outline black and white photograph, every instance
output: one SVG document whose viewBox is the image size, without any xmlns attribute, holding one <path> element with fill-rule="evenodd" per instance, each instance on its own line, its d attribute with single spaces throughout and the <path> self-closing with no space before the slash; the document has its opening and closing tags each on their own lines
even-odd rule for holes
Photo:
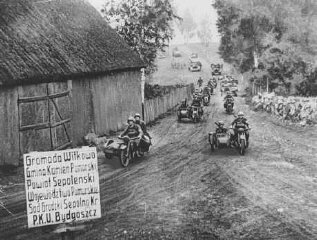
<svg viewBox="0 0 317 240">
<path fill-rule="evenodd" d="M 0 240 L 303 240 L 317 240 L 317 0 L 0 0 Z"/>
</svg>

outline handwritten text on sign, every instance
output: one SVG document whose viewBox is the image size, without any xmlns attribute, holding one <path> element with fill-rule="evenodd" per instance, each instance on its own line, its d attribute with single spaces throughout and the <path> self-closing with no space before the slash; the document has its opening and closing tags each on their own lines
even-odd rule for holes
<svg viewBox="0 0 317 240">
<path fill-rule="evenodd" d="M 64 151 L 36 152 L 32 152 L 23 156 L 24 160 L 25 181 L 27 205 L 28 225 L 29 228 L 75 221 L 93 219 L 101 217 L 99 180 L 96 148 L 87 148 L 63 150 Z"/>
</svg>

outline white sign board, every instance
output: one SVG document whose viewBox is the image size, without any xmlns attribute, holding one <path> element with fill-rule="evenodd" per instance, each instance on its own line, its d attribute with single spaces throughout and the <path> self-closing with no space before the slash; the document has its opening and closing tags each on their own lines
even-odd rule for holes
<svg viewBox="0 0 317 240">
<path fill-rule="evenodd" d="M 85 148 L 63 150 L 61 151 L 37 152 L 33 152 L 23 155 L 24 162 L 25 182 L 27 209 L 28 227 L 30 228 L 62 223 L 84 220 L 96 219 L 101 217 L 99 179 L 96 147 L 83 147 Z"/>
</svg>

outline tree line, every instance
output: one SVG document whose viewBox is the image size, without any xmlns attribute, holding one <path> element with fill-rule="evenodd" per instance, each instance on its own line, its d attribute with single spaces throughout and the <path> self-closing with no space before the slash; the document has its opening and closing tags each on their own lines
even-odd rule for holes
<svg viewBox="0 0 317 240">
<path fill-rule="evenodd" d="M 302 95 L 309 95 L 313 94 L 313 87 L 316 82 L 317 73 L 316 66 L 317 44 L 317 28 L 315 27 L 317 23 L 317 1 L 312 0 L 214 0 L 213 7 L 217 10 L 218 16 L 217 24 L 218 30 L 221 36 L 221 41 L 219 51 L 224 61 L 230 63 L 240 72 L 249 75 L 251 81 L 256 81 L 260 79 L 266 79 L 269 84 L 269 88 L 272 90 L 279 88 L 283 90 L 286 94 L 292 93 Z M 260 81 L 264 84 L 266 81 Z"/>
</svg>

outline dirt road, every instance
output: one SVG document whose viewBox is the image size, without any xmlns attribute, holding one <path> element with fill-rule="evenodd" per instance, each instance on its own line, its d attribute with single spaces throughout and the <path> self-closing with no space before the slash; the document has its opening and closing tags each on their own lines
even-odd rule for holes
<svg viewBox="0 0 317 240">
<path fill-rule="evenodd" d="M 250 146 L 245 156 L 240 156 L 235 149 L 221 149 L 212 153 L 207 140 L 208 132 L 214 130 L 216 120 L 223 120 L 227 125 L 233 120 L 233 116 L 227 115 L 224 111 L 219 89 L 211 99 L 212 104 L 205 108 L 205 120 L 196 124 L 189 122 L 177 123 L 175 113 L 159 122 L 149 130 L 154 139 L 154 145 L 149 155 L 133 163 L 124 170 L 118 165 L 108 162 L 117 160 L 106 160 L 101 154 L 99 163 L 102 206 L 102 219 L 86 223 L 85 231 L 76 235 L 76 239 L 246 239 L 283 239 L 292 240 L 317 239 L 317 128 L 296 129 L 286 128 L 266 114 L 252 112 L 241 97 L 236 98 L 235 111 L 241 110 L 245 112 L 252 128 L 250 135 Z M 26 230 L 25 203 L 23 186 L 17 185 L 14 192 L 6 198 L 6 203 L 15 215 L 13 217 L 3 211 L 0 220 L 0 239 L 61 239 L 52 233 L 53 227 Z M 207 64 L 213 59 L 205 59 L 203 64 Z"/>
</svg>

